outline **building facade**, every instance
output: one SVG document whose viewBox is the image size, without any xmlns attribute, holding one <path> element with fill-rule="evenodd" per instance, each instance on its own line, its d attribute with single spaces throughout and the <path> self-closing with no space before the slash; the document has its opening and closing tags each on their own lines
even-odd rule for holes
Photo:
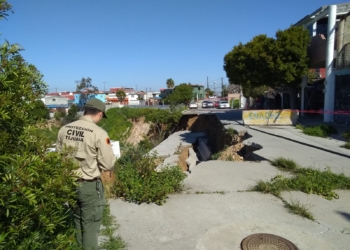
<svg viewBox="0 0 350 250">
<path fill-rule="evenodd" d="M 295 25 L 304 27 L 310 31 L 311 41 L 308 51 L 310 62 L 310 68 L 322 71 L 322 68 L 325 68 L 325 73 L 322 92 L 324 101 L 323 109 L 324 111 L 324 121 L 329 122 L 333 121 L 350 124 L 350 114 L 340 114 L 350 110 L 350 103 L 349 101 L 350 89 L 348 80 L 350 76 L 350 19 L 349 15 L 350 7 L 350 2 L 333 5 L 323 6 L 300 20 Z M 308 101 L 307 96 L 308 87 L 309 89 L 307 78 L 304 77 L 301 90 L 301 109 L 304 110 L 307 106 Z"/>
</svg>

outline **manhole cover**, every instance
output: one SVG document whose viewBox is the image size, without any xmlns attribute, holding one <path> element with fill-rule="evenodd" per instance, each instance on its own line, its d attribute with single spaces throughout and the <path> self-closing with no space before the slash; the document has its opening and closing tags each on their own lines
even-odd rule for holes
<svg viewBox="0 0 350 250">
<path fill-rule="evenodd" d="M 242 250 L 298 250 L 298 248 L 291 242 L 286 239 L 283 238 L 272 234 L 254 234 L 247 237 L 243 240 L 241 244 Z"/>
</svg>

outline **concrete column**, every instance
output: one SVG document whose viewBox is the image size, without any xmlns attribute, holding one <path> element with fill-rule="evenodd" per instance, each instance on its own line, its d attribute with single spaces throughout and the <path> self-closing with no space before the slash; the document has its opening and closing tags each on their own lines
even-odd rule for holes
<svg viewBox="0 0 350 250">
<path fill-rule="evenodd" d="M 304 112 L 303 112 L 305 108 L 305 87 L 307 86 L 308 78 L 309 77 L 305 76 L 302 78 L 301 91 L 301 116 L 304 116 Z"/>
<path fill-rule="evenodd" d="M 329 12 L 327 32 L 327 42 L 326 65 L 326 71 L 325 88 L 324 111 L 325 111 L 324 116 L 324 122 L 329 122 L 333 121 L 334 101 L 334 91 L 335 79 L 333 70 L 334 52 L 335 37 L 336 19 L 337 5 L 331 5 L 327 8 L 329 8 Z"/>
<path fill-rule="evenodd" d="M 312 25 L 312 37 L 316 36 L 317 34 L 317 22 L 314 22 Z"/>
</svg>

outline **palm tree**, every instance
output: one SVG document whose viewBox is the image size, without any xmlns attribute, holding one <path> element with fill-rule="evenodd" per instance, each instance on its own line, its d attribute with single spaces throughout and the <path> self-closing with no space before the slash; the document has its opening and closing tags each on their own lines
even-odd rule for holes
<svg viewBox="0 0 350 250">
<path fill-rule="evenodd" d="M 167 88 L 174 88 L 175 84 L 172 78 L 169 78 L 169 80 L 168 78 L 166 82 Z"/>
</svg>

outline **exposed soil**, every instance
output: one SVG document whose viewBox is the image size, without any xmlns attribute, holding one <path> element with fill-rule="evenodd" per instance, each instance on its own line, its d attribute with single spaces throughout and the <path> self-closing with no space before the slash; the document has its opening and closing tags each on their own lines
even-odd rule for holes
<svg viewBox="0 0 350 250">
<path fill-rule="evenodd" d="M 145 117 L 140 117 L 137 122 L 133 121 L 133 125 L 130 134 L 126 142 L 127 143 L 135 145 L 139 144 L 140 141 L 144 140 L 145 136 L 146 138 L 150 130 L 150 123 L 145 123 Z"/>
<path fill-rule="evenodd" d="M 193 147 L 191 146 L 188 146 L 180 148 L 180 152 L 178 164 L 182 170 L 183 171 L 188 171 L 188 166 L 186 162 L 186 160 L 189 156 L 189 149 Z"/>
</svg>

